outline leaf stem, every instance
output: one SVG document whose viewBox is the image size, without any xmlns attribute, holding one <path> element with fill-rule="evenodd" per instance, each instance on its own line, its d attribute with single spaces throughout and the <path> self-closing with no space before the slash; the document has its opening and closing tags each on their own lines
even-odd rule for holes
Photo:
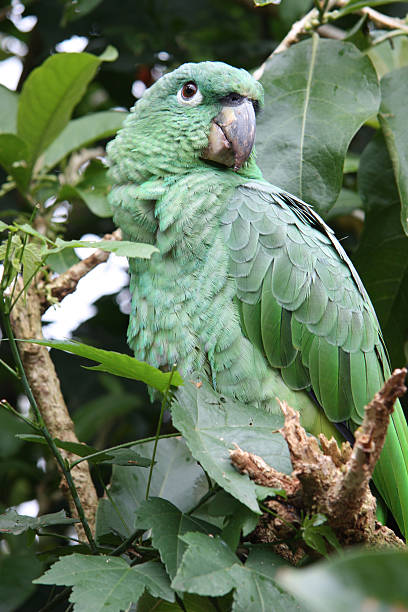
<svg viewBox="0 0 408 612">
<path fill-rule="evenodd" d="M 34 396 L 26 375 L 21 358 L 11 326 L 9 314 L 10 298 L 6 297 L 4 302 L 0 300 L 0 314 L 3 321 L 5 331 L 10 343 L 11 351 L 26 395 L 29 401 L 37 420 L 37 427 L 45 439 L 57 462 L 65 478 L 67 483 L 80 520 L 82 524 L 91 549 L 94 554 L 97 552 L 96 546 L 87 520 L 74 483 L 70 472 L 67 465 L 47 428 Z"/>
<path fill-rule="evenodd" d="M 36 531 L 37 536 L 44 536 L 61 538 L 67 540 L 68 540 L 84 545 L 88 546 L 88 542 L 81 540 L 77 538 L 65 535 L 52 532 Z"/>
<path fill-rule="evenodd" d="M 11 374 L 19 380 L 20 380 L 18 373 L 5 362 L 4 360 L 0 359 L 0 364 Z"/>
<path fill-rule="evenodd" d="M 33 428 L 36 432 L 40 431 L 40 427 L 32 421 L 21 414 L 7 401 L 7 400 L 3 399 L 0 402 L 0 406 L 2 407 L 6 410 L 10 412 L 29 426 Z"/>
<path fill-rule="evenodd" d="M 124 443 L 113 447 L 108 448 L 86 456 L 82 457 L 70 464 L 69 469 L 71 470 L 77 465 L 82 462 L 103 454 L 129 447 L 147 442 L 155 441 L 156 435 L 151 437 L 145 438 L 129 442 Z M 163 434 L 159 436 L 159 439 L 169 438 L 176 437 L 180 437 L 180 433 L 176 432 L 175 433 Z"/>
<path fill-rule="evenodd" d="M 146 496 L 145 494 L 146 501 L 149 497 L 150 487 L 154 467 L 155 459 L 157 448 L 164 412 L 167 406 L 168 400 L 168 396 L 173 376 L 176 369 L 176 364 L 173 364 L 166 388 L 162 400 L 160 414 L 157 426 L 154 445 L 149 474 L 146 490 Z"/>
</svg>

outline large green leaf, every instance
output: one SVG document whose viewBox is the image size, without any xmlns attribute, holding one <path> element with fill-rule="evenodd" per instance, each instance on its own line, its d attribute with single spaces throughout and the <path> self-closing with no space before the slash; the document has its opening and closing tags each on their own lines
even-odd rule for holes
<svg viewBox="0 0 408 612">
<path fill-rule="evenodd" d="M 180 537 L 188 546 L 176 576 L 172 583 L 173 588 L 202 595 L 216 596 L 223 595 L 235 588 L 232 612 L 302 612 L 303 608 L 292 596 L 285 593 L 274 582 L 276 569 L 283 565 L 283 561 L 274 555 L 269 549 L 255 549 L 250 555 L 244 566 L 223 540 L 195 532 L 191 532 Z"/>
<path fill-rule="evenodd" d="M 121 126 L 127 113 L 123 111 L 100 111 L 102 112 L 93 113 L 70 121 L 59 135 L 46 150 L 44 154 L 43 166 L 47 168 L 52 168 L 73 151 L 86 146 L 96 141 L 107 138 L 114 135 Z"/>
<path fill-rule="evenodd" d="M 408 571 L 408 552 L 399 550 L 365 551 L 363 550 L 346 552 L 327 561 L 317 563 L 305 569 L 299 570 L 289 569 L 281 570 L 277 577 L 280 583 L 307 606 L 313 612 L 344 612 L 344 610 L 355 611 L 364 609 L 387 611 L 405 610 L 408 606 L 408 583 L 406 579 Z"/>
<path fill-rule="evenodd" d="M 72 586 L 73 590 L 70 597 L 70 601 L 75 604 L 74 612 L 87 612 L 101 610 L 105 612 L 116 612 L 127 609 L 132 602 L 136 603 L 146 588 L 154 596 L 170 601 L 174 601 L 174 594 L 170 587 L 168 578 L 161 564 L 151 561 L 130 567 L 123 558 L 104 556 L 88 556 L 74 553 L 63 557 L 58 561 L 42 576 L 34 581 L 35 584 L 42 584 Z"/>
<path fill-rule="evenodd" d="M 261 80 L 265 89 L 265 110 L 259 117 L 257 131 L 258 162 L 266 178 L 273 183 L 293 193 L 321 210 L 327 210 L 335 203 L 341 187 L 344 161 L 349 143 L 362 124 L 377 111 L 380 99 L 376 73 L 369 59 L 361 53 L 350 43 L 321 39 L 315 34 L 312 38 L 293 46 L 281 53 L 275 55 L 267 62 L 264 74 Z"/>
<path fill-rule="evenodd" d="M 259 513 L 255 484 L 246 476 L 239 474 L 231 464 L 229 450 L 234 448 L 234 444 L 238 444 L 243 450 L 255 453 L 263 457 L 266 462 L 282 472 L 289 474 L 292 470 L 286 443 L 283 438 L 276 430 L 282 426 L 283 416 L 268 413 L 263 409 L 235 402 L 216 393 L 207 382 L 195 383 L 188 381 L 177 393 L 176 399 L 171 408 L 174 425 L 183 435 L 194 457 L 218 484 L 254 512 Z"/>
<path fill-rule="evenodd" d="M 401 226 L 399 196 L 394 177 L 393 168 L 381 132 L 366 148 L 362 155 L 358 177 L 359 191 L 367 211 L 364 232 L 358 249 L 353 258 L 354 262 L 370 296 L 379 319 L 394 368 L 402 366 L 406 361 L 404 346 L 408 336 L 408 240 Z"/>
<path fill-rule="evenodd" d="M 408 126 L 406 100 L 408 96 L 408 66 L 387 74 L 381 81 L 381 91 L 382 97 L 379 116 L 380 122 L 393 166 L 401 203 L 401 220 L 404 231 L 408 236 Z"/>
<path fill-rule="evenodd" d="M 92 79 L 102 61 L 115 61 L 117 54 L 114 48 L 110 47 L 99 57 L 86 53 L 63 53 L 53 55 L 31 73 L 25 82 L 20 97 L 17 122 L 17 133 L 30 147 L 32 162 L 42 153 L 66 126 L 76 105 L 82 97 L 88 84 Z"/>
<path fill-rule="evenodd" d="M 17 119 L 18 95 L 13 91 L 2 85 L 0 85 L 0 106 L 1 110 L 0 115 L 0 133 L 13 133 L 16 131 Z"/>
<path fill-rule="evenodd" d="M 151 498 L 141 504 L 137 511 L 135 525 L 137 528 L 148 529 L 152 529 L 152 543 L 154 547 L 158 549 L 162 560 L 170 577 L 174 578 L 183 555 L 186 549 L 186 545 L 179 536 L 191 531 L 214 535 L 219 531 L 215 526 L 183 513 L 175 506 L 167 500 L 158 498 Z"/>
<path fill-rule="evenodd" d="M 77 342 L 69 341 L 35 340 L 29 340 L 31 342 L 71 353 L 101 363 L 97 366 L 88 367 L 88 369 L 106 372 L 122 377 L 141 381 L 151 386 L 159 391 L 163 392 L 167 389 L 170 382 L 172 386 L 178 386 L 184 383 L 178 371 L 165 373 L 154 367 L 144 362 L 139 361 L 129 355 L 97 348 Z"/>
<path fill-rule="evenodd" d="M 29 149 L 25 141 L 16 135 L 9 133 L 0 133 L 0 164 L 15 181 L 20 190 L 24 192 L 27 188 L 30 177 L 29 162 Z"/>
<path fill-rule="evenodd" d="M 207 489 L 205 478 L 202 469 L 197 465 L 183 440 L 174 438 L 159 440 L 150 489 L 150 495 L 168 500 L 177 506 L 183 512 L 187 511 L 195 505 Z M 108 533 L 118 533 L 125 537 L 129 536 L 134 529 L 135 515 L 140 505 L 145 499 L 148 476 L 148 470 L 135 468 L 131 470 L 127 468 L 114 466 L 110 488 L 110 496 L 113 501 L 106 499 L 100 500 L 97 513 L 97 536 L 100 537 Z M 152 455 L 153 443 L 145 443 L 132 447 L 147 458 Z"/>
</svg>

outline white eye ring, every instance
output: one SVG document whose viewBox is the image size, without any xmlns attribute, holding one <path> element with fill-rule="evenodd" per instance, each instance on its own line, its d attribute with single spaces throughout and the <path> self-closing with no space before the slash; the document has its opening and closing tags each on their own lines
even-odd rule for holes
<svg viewBox="0 0 408 612">
<path fill-rule="evenodd" d="M 203 96 L 198 88 L 192 96 L 188 98 L 183 95 L 183 91 L 186 86 L 191 83 L 185 83 L 180 89 L 177 93 L 177 100 L 180 104 L 188 106 L 196 106 L 200 104 L 203 100 Z M 190 84 L 195 85 L 193 82 Z"/>
</svg>

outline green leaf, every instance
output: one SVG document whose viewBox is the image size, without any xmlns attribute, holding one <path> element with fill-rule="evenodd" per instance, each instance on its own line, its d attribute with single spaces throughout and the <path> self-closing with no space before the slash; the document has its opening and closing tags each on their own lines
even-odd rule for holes
<svg viewBox="0 0 408 612">
<path fill-rule="evenodd" d="M 76 20 L 81 18 L 92 11 L 100 4 L 102 0 L 65 0 L 64 15 L 63 14 L 62 24 L 65 28 L 68 22 Z"/>
<path fill-rule="evenodd" d="M 42 570 L 43 566 L 38 560 L 34 553 L 31 554 L 27 551 L 17 554 L 14 550 L 12 554 L 2 554 L 0 557 L 0 574 L 2 578 L 0 581 L 0 612 L 9 612 L 13 610 L 25 609 L 29 608 L 20 608 L 24 603 L 34 592 L 35 588 L 31 581 L 35 578 L 38 577 Z"/>
<path fill-rule="evenodd" d="M 391 605 L 395 606 L 392 610 L 402 609 L 408 606 L 408 583 L 406 579 L 408 568 L 408 553 L 404 551 L 391 550 L 375 551 L 344 551 L 341 557 L 336 556 L 327 561 L 317 563 L 307 568 L 299 570 L 291 569 L 281 570 L 277 577 L 280 583 L 303 602 L 312 612 L 344 612 L 344 610 L 364 610 L 368 604 L 373 609 L 391 612 Z M 390 605 L 384 607 L 381 603 Z"/>
<path fill-rule="evenodd" d="M 186 549 L 186 543 L 178 537 L 188 532 L 201 532 L 206 534 L 214 535 L 218 532 L 218 528 L 211 524 L 183 513 L 175 506 L 167 500 L 159 498 L 152 498 L 141 503 L 136 513 L 135 528 L 152 529 L 152 545 L 159 550 L 161 559 L 165 566 L 170 578 L 174 578 L 183 555 Z"/>
<path fill-rule="evenodd" d="M 82 97 L 88 84 L 92 79 L 102 61 L 114 61 L 117 55 L 108 48 L 106 53 L 99 57 L 86 53 L 66 53 L 56 54 L 50 57 L 39 67 L 32 71 L 24 84 L 20 97 L 17 122 L 17 134 L 29 144 L 33 164 L 38 157 L 62 131 L 67 124 L 75 107 Z"/>
<path fill-rule="evenodd" d="M 323 514 L 317 514 L 312 516 L 306 517 L 303 521 L 301 529 L 303 539 L 308 546 L 318 552 L 323 556 L 327 556 L 327 542 L 333 549 L 340 550 L 340 545 L 334 532 L 329 525 L 326 525 L 327 519 Z"/>
<path fill-rule="evenodd" d="M 22 259 L 23 269 L 23 281 L 25 289 L 25 293 L 27 292 L 30 282 L 32 282 L 34 274 L 38 270 L 42 263 L 42 251 L 41 247 L 35 244 L 31 243 L 27 243 L 24 248 L 23 253 Z"/>
<path fill-rule="evenodd" d="M 240 567 L 240 561 L 223 540 L 217 536 L 213 537 L 195 532 L 191 532 L 179 537 L 188 547 L 184 555 L 176 576 L 171 583 L 174 589 L 202 595 L 217 596 L 226 594 L 236 586 L 235 578 L 231 574 L 231 568 L 235 566 Z"/>
<path fill-rule="evenodd" d="M 404 345 L 408 337 L 408 322 L 406 314 L 408 310 L 408 241 L 400 223 L 400 203 L 392 166 L 381 132 L 371 141 L 362 154 L 358 177 L 359 191 L 367 211 L 364 232 L 358 249 L 353 258 L 354 262 L 372 301 L 381 325 L 392 363 L 396 368 L 406 361 Z"/>
<path fill-rule="evenodd" d="M 258 161 L 266 179 L 300 197 L 320 210 L 327 210 L 334 204 L 341 188 L 344 162 L 349 143 L 362 124 L 377 112 L 380 100 L 377 77 L 370 60 L 349 43 L 321 39 L 316 34 L 312 38 L 295 45 L 268 60 L 262 80 L 266 101 L 264 113 L 259 117 L 257 129 L 257 145 Z"/>
<path fill-rule="evenodd" d="M 24 192 L 26 191 L 30 177 L 30 171 L 28 166 L 29 154 L 29 150 L 27 145 L 21 138 L 14 134 L 6 133 L 0 133 L 0 163 L 6 171 L 15 181 L 19 189 Z"/>
<path fill-rule="evenodd" d="M 260 515 L 254 483 L 246 476 L 239 474 L 231 464 L 229 450 L 234 448 L 234 444 L 238 444 L 243 450 L 261 455 L 268 464 L 285 473 L 291 473 L 292 468 L 286 443 L 281 435 L 273 432 L 280 428 L 283 422 L 283 417 L 268 413 L 263 409 L 252 406 L 250 412 L 247 405 L 232 401 L 215 392 L 207 382 L 203 381 L 200 387 L 189 381 L 177 392 L 176 399 L 171 408 L 174 426 L 182 433 L 194 457 L 218 484 L 254 512 Z"/>
<path fill-rule="evenodd" d="M 408 66 L 384 76 L 381 82 L 381 89 L 382 97 L 379 118 L 392 163 L 401 203 L 401 222 L 405 232 L 408 236 L 408 130 L 405 100 L 408 95 Z"/>
<path fill-rule="evenodd" d="M 183 512 L 187 511 L 195 505 L 207 490 L 206 481 L 202 470 L 193 459 L 183 440 L 174 438 L 159 440 L 150 489 L 150 496 L 166 499 L 176 505 Z M 114 465 L 110 489 L 110 494 L 116 506 L 114 507 L 109 499 L 101 499 L 98 506 L 96 531 L 99 538 L 108 533 L 118 533 L 127 538 L 134 530 L 135 513 L 140 505 L 145 499 L 146 489 L 148 478 L 148 471 L 144 469 L 130 469 Z M 136 445 L 132 448 L 139 452 L 144 456 L 151 457 L 153 450 L 153 442 Z"/>
<path fill-rule="evenodd" d="M 339 9 L 337 14 L 337 18 L 343 17 L 351 13 L 356 12 L 362 8 L 367 7 L 371 7 L 389 4 L 391 3 L 395 4 L 395 2 L 402 1 L 404 0 L 350 0 L 344 8 Z"/>
<path fill-rule="evenodd" d="M 123 111 L 100 111 L 70 121 L 59 135 L 46 150 L 44 154 L 43 166 L 48 169 L 51 169 L 72 152 L 100 140 L 114 136 L 122 124 L 127 113 Z"/>
<path fill-rule="evenodd" d="M 141 381 L 151 386 L 155 389 L 163 393 L 167 388 L 170 380 L 172 386 L 178 386 L 183 384 L 183 380 L 177 370 L 173 374 L 170 372 L 165 373 L 144 362 L 141 362 L 128 355 L 119 353 L 115 351 L 111 351 L 100 349 L 77 342 L 72 341 L 28 340 L 30 342 L 68 352 L 95 361 L 100 362 L 100 365 L 86 368 L 88 369 L 106 372 L 118 376 Z"/>
<path fill-rule="evenodd" d="M 289 594 L 284 591 L 275 581 L 275 577 L 277 570 L 287 565 L 282 558 L 276 555 L 267 547 L 257 546 L 252 549 L 244 566 L 239 572 L 235 567 L 232 574 L 236 573 L 237 587 L 234 596 L 234 601 L 232 612 L 270 612 L 273 608 L 273 612 L 304 612 L 305 608 Z"/>
<path fill-rule="evenodd" d="M 57 246 L 48 250 L 47 253 L 51 254 L 58 253 L 67 248 L 99 248 L 102 250 L 109 252 L 113 252 L 119 256 L 143 258 L 148 260 L 154 252 L 158 252 L 157 248 L 151 244 L 139 243 L 127 241 L 112 240 L 88 241 L 75 240 L 67 241 L 57 238 L 56 243 Z"/>
<path fill-rule="evenodd" d="M 214 538 L 199 533 L 188 533 L 180 538 L 189 545 L 176 576 L 172 583 L 174 589 L 211 596 L 219 596 L 235 589 L 234 595 L 233 612 L 294 612 L 302 612 L 303 608 L 292 596 L 285 593 L 274 582 L 276 569 L 283 565 L 283 561 L 265 548 L 256 549 L 251 552 L 245 566 L 219 537 Z"/>
<path fill-rule="evenodd" d="M 129 448 L 110 450 L 107 449 L 103 454 L 95 448 L 83 443 L 71 442 L 63 441 L 57 438 L 53 438 L 56 446 L 81 457 L 87 457 L 87 461 L 93 464 L 103 463 L 131 467 L 150 467 L 151 460 L 141 456 L 140 454 Z M 24 441 L 48 445 L 45 439 L 42 435 L 29 434 L 17 434 L 16 437 Z M 94 456 L 91 455 L 95 453 L 101 453 Z"/>
<path fill-rule="evenodd" d="M 99 160 L 92 160 L 87 167 L 81 178 L 80 182 L 74 186 L 68 185 L 63 185 L 60 190 L 58 196 L 58 200 L 64 200 L 81 199 L 94 214 L 100 217 L 112 217 L 112 211 L 107 198 L 109 192 L 111 188 L 111 183 L 107 175 L 107 167 Z"/>
<path fill-rule="evenodd" d="M 0 133 L 15 133 L 16 129 L 17 120 L 18 94 L 4 86 L 0 84 L 0 106 L 1 110 L 0 117 Z"/>
<path fill-rule="evenodd" d="M 56 513 L 43 515 L 35 518 L 23 515 L 19 515 L 14 509 L 10 509 L 5 512 L 7 513 L 0 515 L 0 532 L 5 533 L 10 533 L 17 535 L 22 533 L 30 529 L 36 530 L 53 525 L 60 525 L 64 524 L 68 525 L 73 524 L 79 521 L 76 519 L 67 518 L 64 509 Z"/>
<path fill-rule="evenodd" d="M 325 220 L 333 219 L 338 216 L 349 215 L 353 213 L 357 209 L 363 209 L 363 204 L 358 193 L 350 189 L 342 188 L 340 192 L 339 196 L 336 202 L 332 208 L 324 216 Z"/>
<path fill-rule="evenodd" d="M 73 265 L 81 261 L 72 249 L 66 249 L 57 253 L 51 254 L 47 256 L 46 261 L 47 265 L 51 268 L 52 271 L 58 273 L 56 274 L 61 274 L 67 270 Z"/>
<path fill-rule="evenodd" d="M 106 556 L 96 556 L 73 554 L 59 559 L 42 577 L 35 580 L 34 584 L 42 584 L 72 586 L 73 590 L 69 601 L 75 604 L 74 612 L 87 612 L 101 610 L 108 612 L 116 612 L 127 609 L 131 603 L 136 603 L 146 588 L 154 596 L 170 601 L 174 601 L 174 594 L 170 587 L 167 575 L 160 563 L 151 561 L 131 567 L 121 558 Z"/>
<path fill-rule="evenodd" d="M 388 40 L 385 41 L 369 48 L 367 54 L 374 66 L 380 78 L 389 72 L 408 65 L 408 40 L 406 36 L 402 36 L 397 38 L 393 38 L 392 43 Z"/>
</svg>

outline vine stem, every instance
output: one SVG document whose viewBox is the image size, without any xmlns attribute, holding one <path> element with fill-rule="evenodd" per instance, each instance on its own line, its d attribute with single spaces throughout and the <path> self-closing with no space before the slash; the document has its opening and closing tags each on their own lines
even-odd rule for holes
<svg viewBox="0 0 408 612">
<path fill-rule="evenodd" d="M 45 439 L 61 470 L 66 480 L 75 506 L 91 549 L 94 554 L 97 552 L 96 546 L 86 517 L 70 472 L 64 460 L 47 428 L 34 396 L 27 378 L 21 358 L 11 326 L 9 316 L 10 300 L 7 296 L 4 301 L 0 301 L 0 312 L 6 334 L 9 340 L 11 350 L 23 387 L 36 418 L 39 430 Z"/>
<path fill-rule="evenodd" d="M 160 414 L 156 431 L 153 451 L 146 490 L 145 500 L 149 498 L 150 487 L 152 478 L 155 459 L 159 437 L 160 432 L 162 424 L 164 412 L 167 406 L 168 400 L 168 396 L 173 376 L 176 369 L 176 364 L 173 364 L 168 382 L 162 400 Z"/>
</svg>

